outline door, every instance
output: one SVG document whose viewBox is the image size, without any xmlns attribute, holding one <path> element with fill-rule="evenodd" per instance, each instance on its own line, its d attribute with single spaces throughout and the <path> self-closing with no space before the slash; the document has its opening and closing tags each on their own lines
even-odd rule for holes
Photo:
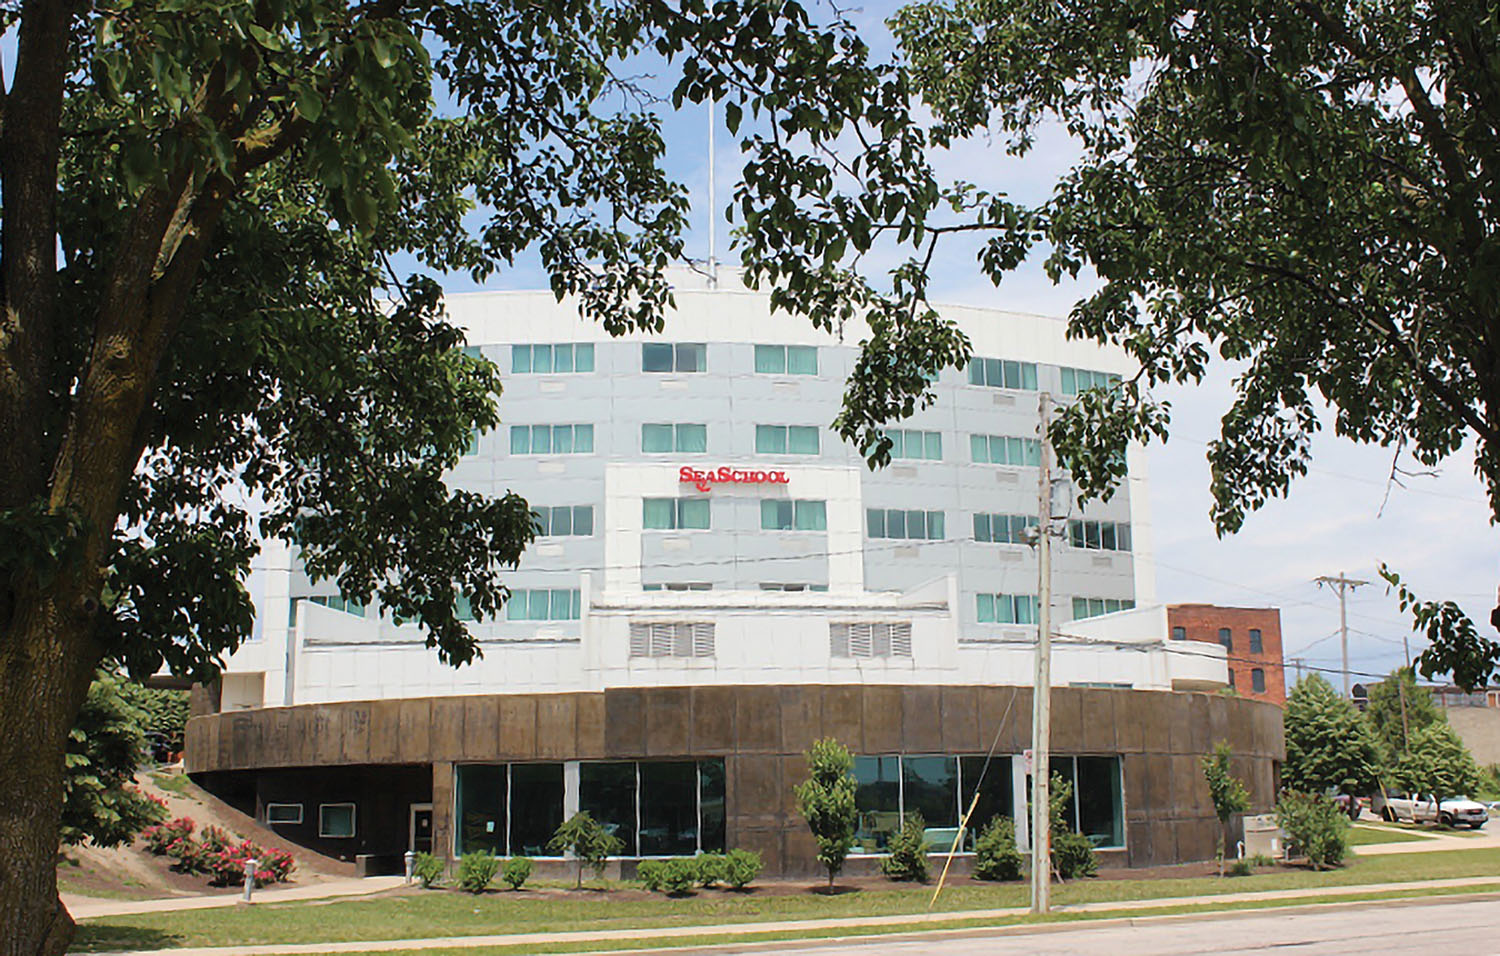
<svg viewBox="0 0 1500 956">
<path fill-rule="evenodd" d="M 419 853 L 431 853 L 433 848 L 433 808 L 431 803 L 410 804 L 409 831 L 409 850 Z"/>
</svg>

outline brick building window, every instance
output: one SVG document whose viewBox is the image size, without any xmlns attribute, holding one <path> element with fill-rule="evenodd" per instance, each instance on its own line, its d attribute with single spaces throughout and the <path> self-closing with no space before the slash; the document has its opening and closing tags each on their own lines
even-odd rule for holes
<svg viewBox="0 0 1500 956">
<path fill-rule="evenodd" d="M 1263 693 L 1266 691 L 1265 672 L 1260 668 L 1256 668 L 1251 670 L 1252 684 L 1252 691 L 1256 693 Z"/>
<path fill-rule="evenodd" d="M 1231 669 L 1228 673 L 1228 687 L 1232 690 L 1236 689 L 1235 672 Z"/>
<path fill-rule="evenodd" d="M 1263 644 L 1262 633 L 1260 629 L 1250 629 L 1249 634 L 1250 653 L 1259 654 L 1263 653 Z"/>
<path fill-rule="evenodd" d="M 1227 651 L 1233 652 L 1233 643 L 1232 632 L 1230 628 L 1220 628 L 1218 632 L 1219 642 Z"/>
<path fill-rule="evenodd" d="M 1175 641 L 1182 641 L 1186 640 L 1186 636 L 1185 627 L 1179 626 L 1171 628 L 1171 639 Z"/>
</svg>

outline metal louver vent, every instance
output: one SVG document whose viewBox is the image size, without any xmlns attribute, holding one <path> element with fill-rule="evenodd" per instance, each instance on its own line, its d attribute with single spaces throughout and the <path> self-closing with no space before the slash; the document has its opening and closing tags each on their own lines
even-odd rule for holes
<svg viewBox="0 0 1500 956">
<path fill-rule="evenodd" d="M 869 659 L 876 658 L 911 657 L 911 637 L 912 627 L 910 622 L 830 622 L 830 635 L 831 655 L 836 658 Z"/>
<path fill-rule="evenodd" d="M 629 633 L 629 653 L 631 657 L 666 658 L 711 658 L 715 656 L 715 625 L 711 622 L 631 622 Z"/>
</svg>

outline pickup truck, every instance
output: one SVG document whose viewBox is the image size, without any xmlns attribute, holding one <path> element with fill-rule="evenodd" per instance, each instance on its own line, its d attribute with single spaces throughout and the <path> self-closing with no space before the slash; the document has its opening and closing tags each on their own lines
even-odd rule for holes
<svg viewBox="0 0 1500 956">
<path fill-rule="evenodd" d="M 1372 810 L 1383 819 L 1390 821 L 1407 821 L 1415 823 L 1439 823 L 1446 826 L 1464 825 L 1477 829 L 1483 827 L 1489 818 L 1488 809 L 1483 805 L 1462 796 L 1447 797 L 1436 803 L 1432 795 L 1419 795 L 1390 791 L 1372 798 Z"/>
</svg>

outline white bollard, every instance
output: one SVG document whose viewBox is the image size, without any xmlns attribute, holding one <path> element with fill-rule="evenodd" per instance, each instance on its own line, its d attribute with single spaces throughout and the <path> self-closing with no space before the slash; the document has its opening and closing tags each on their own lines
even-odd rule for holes
<svg viewBox="0 0 1500 956">
<path fill-rule="evenodd" d="M 244 881 L 242 901 L 247 903 L 251 902 L 253 889 L 255 884 L 255 875 L 258 868 L 258 860 L 252 858 L 245 861 L 244 868 Z"/>
<path fill-rule="evenodd" d="M 415 854 L 411 849 L 404 853 L 404 863 L 405 881 L 408 885 L 413 883 Z"/>
</svg>

